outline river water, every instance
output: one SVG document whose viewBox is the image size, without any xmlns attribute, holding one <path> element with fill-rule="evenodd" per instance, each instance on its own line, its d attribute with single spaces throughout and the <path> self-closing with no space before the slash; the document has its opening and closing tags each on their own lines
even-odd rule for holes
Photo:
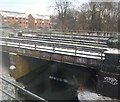
<svg viewBox="0 0 120 102">
<path fill-rule="evenodd" d="M 95 73 L 94 71 L 90 73 L 91 72 L 86 71 L 86 69 L 82 68 L 81 67 L 81 71 L 79 66 L 74 66 L 67 64 L 58 63 L 54 62 L 50 62 L 50 63 L 41 68 L 38 68 L 27 75 L 23 77 L 18 79 L 17 81 L 23 82 L 26 87 L 26 89 L 27 89 L 40 96 L 46 99 L 47 100 L 70 100 L 77 101 L 77 92 L 78 88 L 85 88 L 94 89 L 95 85 L 92 84 L 95 84 L 95 78 L 91 79 L 93 72 Z M 26 97 L 28 97 L 27 95 Z"/>
<path fill-rule="evenodd" d="M 66 100 L 76 102 L 78 102 L 78 97 L 80 101 L 82 99 L 88 100 L 105 99 L 105 98 L 100 98 L 97 94 L 93 93 L 94 91 L 95 93 L 97 79 L 96 76 L 96 72 L 95 70 L 91 70 L 88 68 L 66 64 L 49 61 L 51 62 L 41 67 L 36 68 L 36 70 L 34 70 L 25 76 L 18 79 L 19 82 L 23 83 L 26 88 L 27 89 L 32 92 L 46 99 L 47 100 Z M 1 71 L 2 75 L 9 75 L 9 65 L 10 67 L 8 55 L 4 55 L 2 64 L 2 68 L 3 68 Z M 18 91 L 19 92 L 19 96 L 20 98 L 24 97 L 27 100 L 34 100 L 33 97 L 30 97 L 27 95 Z M 78 93 L 78 89 L 80 89 L 79 92 Z M 106 98 L 106 99 L 110 99 L 108 98 Z M 81 90 L 82 88 L 82 91 L 80 91 Z M 92 92 L 90 92 L 91 90 Z"/>
</svg>

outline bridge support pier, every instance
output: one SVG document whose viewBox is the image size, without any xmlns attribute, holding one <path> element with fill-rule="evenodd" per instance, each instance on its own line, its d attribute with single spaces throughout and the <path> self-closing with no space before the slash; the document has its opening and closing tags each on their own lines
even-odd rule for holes
<svg viewBox="0 0 120 102">
<path fill-rule="evenodd" d="M 120 82 L 119 84 L 120 79 L 120 75 L 113 73 L 115 74 L 112 73 L 100 71 L 99 75 L 98 76 L 98 84 L 97 89 L 98 93 L 99 93 L 105 96 L 113 98 L 120 99 Z"/>
<path fill-rule="evenodd" d="M 120 73 L 119 60 L 119 56 L 114 54 L 105 54 L 105 57 L 106 59 L 103 64 L 99 72 L 98 76 L 98 80 L 97 89 L 98 93 L 103 95 L 109 97 L 117 99 L 120 99 Z"/>
<path fill-rule="evenodd" d="M 16 79 L 17 79 L 25 75 L 30 71 L 28 62 L 27 61 L 24 57 L 19 55 L 16 53 L 9 53 L 10 61 L 10 66 L 14 66 L 15 68 L 14 69 L 10 69 L 10 75 Z"/>
</svg>

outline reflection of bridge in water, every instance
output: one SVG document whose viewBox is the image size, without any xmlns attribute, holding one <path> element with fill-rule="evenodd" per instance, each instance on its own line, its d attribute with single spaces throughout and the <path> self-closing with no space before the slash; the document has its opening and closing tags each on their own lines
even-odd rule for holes
<svg viewBox="0 0 120 102">
<path fill-rule="evenodd" d="M 117 88 L 114 87 L 118 86 L 118 82 L 116 85 L 111 84 L 112 82 L 107 78 L 109 77 L 109 79 L 112 79 L 112 78 L 118 81 L 119 79 L 119 61 L 118 56 L 119 54 L 117 49 L 112 49 L 107 47 L 106 41 L 108 40 L 108 36 L 104 36 L 95 34 L 79 34 L 81 35 L 75 34 L 73 35 L 69 34 L 63 35 L 65 34 L 59 34 L 53 33 L 49 34 L 45 34 L 41 33 L 43 34 L 39 34 L 36 36 L 27 36 L 27 34 L 22 34 L 25 36 L 15 37 L 1 37 L 1 42 L 0 40 L 2 47 L 2 51 L 5 52 L 10 53 L 10 55 L 11 65 L 15 65 L 17 69 L 17 67 L 19 62 L 13 60 L 14 58 L 13 56 L 20 56 L 15 58 L 20 59 L 18 61 L 24 60 L 25 65 L 24 63 L 20 68 L 28 66 L 27 65 L 25 59 L 22 58 L 22 56 L 27 56 L 42 59 L 64 63 L 80 66 L 82 66 L 93 69 L 97 70 L 99 72 L 98 77 L 98 85 L 97 87 L 99 92 L 109 96 L 112 97 L 117 97 L 118 99 L 118 94 L 116 93 L 119 93 Z M 103 90 L 108 90 L 109 88 L 114 89 L 115 96 L 111 96 L 107 91 L 103 92 L 105 91 Z M 26 71 L 25 72 L 21 74 L 25 75 L 25 73 L 29 73 Z M 19 78 L 22 76 L 20 75 L 16 77 Z M 51 76 L 51 78 L 54 78 L 54 76 Z M 57 80 L 61 78 L 56 79 Z M 107 82 L 108 84 L 108 85 L 106 84 Z"/>
</svg>

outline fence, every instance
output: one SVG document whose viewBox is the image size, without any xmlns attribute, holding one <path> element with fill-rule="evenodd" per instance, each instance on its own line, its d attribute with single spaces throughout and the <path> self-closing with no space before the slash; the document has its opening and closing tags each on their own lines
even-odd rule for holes
<svg viewBox="0 0 120 102">
<path fill-rule="evenodd" d="M 104 53 L 103 53 L 106 48 L 101 47 L 97 46 L 95 46 L 87 44 L 85 45 L 86 44 L 81 45 L 83 44 L 77 44 L 79 45 L 75 44 L 68 43 L 58 42 L 53 42 L 49 40 L 46 41 L 38 39 L 30 39 L 24 38 L 26 39 L 20 38 L 7 38 L 3 37 L 0 39 L 1 41 L 0 40 L 1 44 L 1 45 L 13 47 L 26 49 L 43 51 L 54 53 L 64 54 L 69 55 L 75 56 L 86 57 L 96 59 L 104 59 Z"/>
<path fill-rule="evenodd" d="M 19 86 L 14 83 L 13 83 L 2 77 L 0 77 L 0 79 L 2 82 L 3 83 L 8 83 L 6 84 L 10 85 L 11 88 L 11 86 L 14 87 L 15 91 L 15 94 L 14 92 L 15 95 L 10 95 L 12 94 L 8 92 L 3 89 L 3 87 L 1 87 L 0 91 L 1 91 L 3 95 L 4 93 L 4 95 L 9 97 L 9 100 L 15 100 L 19 102 L 21 102 L 25 100 L 21 100 L 18 96 L 18 90 L 19 90 L 23 93 L 27 95 L 28 95 L 35 100 L 39 100 L 39 102 L 48 102 L 48 101 L 39 96 L 38 96 L 35 94 L 27 90 L 22 87 Z M 5 87 L 8 88 L 9 88 L 9 87 Z M 28 98 L 28 100 L 29 100 L 29 99 Z"/>
</svg>

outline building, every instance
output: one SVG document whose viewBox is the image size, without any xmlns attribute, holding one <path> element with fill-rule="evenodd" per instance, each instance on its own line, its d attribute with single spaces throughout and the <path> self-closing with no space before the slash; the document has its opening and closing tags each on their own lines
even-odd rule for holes
<svg viewBox="0 0 120 102">
<path fill-rule="evenodd" d="M 6 24 L 10 26 L 24 28 L 36 29 L 45 28 L 49 28 L 51 27 L 50 18 L 48 15 L 31 14 L 27 15 L 24 13 L 17 12 L 7 11 L 0 11 L 0 18 L 3 24 Z"/>
<path fill-rule="evenodd" d="M 1 17 L 0 18 L 2 18 L 1 22 L 2 20 L 2 23 L 6 24 L 10 26 L 24 28 L 28 28 L 28 16 L 24 13 L 17 12 L 7 11 L 0 11 L 0 15 Z"/>
<path fill-rule="evenodd" d="M 50 28 L 51 27 L 50 18 L 48 15 L 44 15 L 34 14 L 30 14 L 28 17 L 28 27 L 31 28 L 39 29 L 42 28 Z"/>
</svg>

